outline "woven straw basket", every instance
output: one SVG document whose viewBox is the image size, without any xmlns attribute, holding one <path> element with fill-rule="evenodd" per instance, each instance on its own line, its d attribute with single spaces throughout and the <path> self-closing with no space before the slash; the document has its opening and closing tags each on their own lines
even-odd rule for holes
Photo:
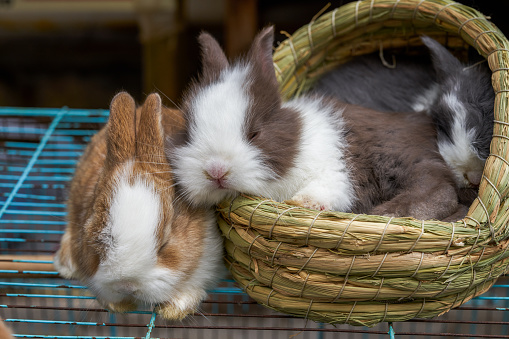
<svg viewBox="0 0 509 339">
<path fill-rule="evenodd" d="M 226 261 L 234 277 L 250 296 L 260 303 L 279 311 L 322 322 L 372 326 L 383 321 L 402 321 L 414 318 L 429 318 L 444 313 L 486 291 L 509 268 L 508 209 L 509 173 L 509 111 L 509 42 L 499 30 L 480 13 L 464 5 L 446 0 L 367 0 L 347 4 L 315 19 L 286 40 L 275 51 L 274 60 L 282 91 L 286 97 L 297 95 L 309 88 L 320 75 L 353 56 L 391 48 L 410 48 L 421 44 L 419 36 L 424 34 L 432 37 L 452 48 L 464 49 L 470 44 L 486 59 L 493 73 L 492 82 L 496 93 L 494 135 L 477 198 L 464 220 L 454 223 L 331 212 L 319 212 L 255 197 L 243 196 L 224 202 L 218 207 L 220 228 L 225 237 Z"/>
</svg>

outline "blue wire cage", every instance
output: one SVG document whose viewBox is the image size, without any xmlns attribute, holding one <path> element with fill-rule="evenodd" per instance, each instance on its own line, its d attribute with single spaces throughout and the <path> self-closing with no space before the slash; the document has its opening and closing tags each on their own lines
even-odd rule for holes
<svg viewBox="0 0 509 339">
<path fill-rule="evenodd" d="M 232 280 L 224 280 L 213 290 L 198 312 L 181 322 L 171 322 L 158 318 L 150 309 L 124 314 L 112 314 L 100 308 L 92 294 L 76 281 L 61 279 L 52 264 L 52 256 L 59 246 L 59 239 L 64 232 L 66 212 L 65 205 L 67 187 L 79 157 L 93 134 L 106 122 L 109 111 L 103 110 L 67 109 L 40 109 L 0 108 L 0 315 L 16 337 L 34 338 L 236 338 L 241 335 L 245 338 L 336 338 L 342 333 L 348 332 L 348 338 L 408 338 L 449 337 L 474 338 L 509 338 L 509 277 L 505 276 L 487 293 L 436 319 L 408 321 L 404 323 L 382 324 L 372 328 L 358 328 L 344 325 L 335 327 L 280 314 L 258 305 L 239 289 Z"/>
</svg>

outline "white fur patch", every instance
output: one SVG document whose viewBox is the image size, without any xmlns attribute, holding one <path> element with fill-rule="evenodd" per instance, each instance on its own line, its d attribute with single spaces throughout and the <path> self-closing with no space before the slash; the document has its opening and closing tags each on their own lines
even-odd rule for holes
<svg viewBox="0 0 509 339">
<path fill-rule="evenodd" d="M 163 301 L 171 296 L 179 274 L 166 268 L 157 267 L 157 241 L 156 234 L 160 223 L 161 209 L 159 196 L 152 184 L 147 181 L 140 176 L 135 176 L 131 185 L 128 180 L 132 175 L 132 163 L 128 162 L 117 174 L 115 179 L 108 222 L 101 235 L 107 249 L 105 258 L 101 258 L 101 262 L 96 273 L 91 280 L 91 287 L 101 299 L 111 302 L 118 302 L 124 299 L 127 295 L 131 295 L 145 302 L 152 303 Z"/>
<path fill-rule="evenodd" d="M 179 286 L 179 293 L 175 295 L 172 300 L 175 306 L 183 310 L 198 305 L 206 296 L 206 290 L 215 287 L 219 279 L 225 275 L 225 268 L 222 261 L 223 255 L 223 244 L 222 239 L 218 229 L 215 214 L 211 211 L 206 214 L 206 218 L 202 226 L 205 230 L 203 242 L 203 251 L 198 261 L 198 265 L 195 271 L 185 280 L 187 281 Z"/>
<path fill-rule="evenodd" d="M 418 112 L 425 111 L 429 111 L 429 109 L 437 99 L 440 92 L 440 88 L 438 84 L 434 83 L 431 87 L 427 88 L 424 92 L 416 97 L 411 107 L 413 111 Z"/>
<path fill-rule="evenodd" d="M 451 132 L 451 136 L 452 142 L 446 141 L 439 141 L 438 145 L 440 153 L 446 162 L 453 171 L 456 177 L 457 182 L 462 186 L 468 186 L 469 182 L 465 177 L 472 172 L 483 172 L 484 163 L 477 155 L 473 147 L 474 133 L 472 130 L 467 130 L 466 123 L 467 111 L 462 102 L 457 97 L 454 92 L 444 94 L 445 103 L 454 114 Z"/>
<path fill-rule="evenodd" d="M 61 248 L 57 252 L 54 258 L 54 265 L 57 270 L 64 278 L 69 279 L 77 278 L 75 275 L 76 271 L 76 267 L 72 258 L 70 251 L 71 234 L 69 229 L 66 230 L 61 240 Z"/>
<path fill-rule="evenodd" d="M 337 107 L 329 106 L 324 106 L 320 99 L 301 97 L 285 103 L 282 105 L 296 110 L 300 113 L 303 127 L 299 152 L 294 168 L 281 181 L 280 188 L 293 187 L 290 197 L 283 193 L 277 198 L 284 200 L 291 198 L 300 202 L 310 200 L 312 204 L 304 203 L 309 207 L 321 209 L 331 209 L 339 211 L 349 211 L 356 199 L 354 189 L 346 163 L 344 149 L 348 146 L 344 137 L 343 124 L 341 116 L 342 112 Z"/>
</svg>

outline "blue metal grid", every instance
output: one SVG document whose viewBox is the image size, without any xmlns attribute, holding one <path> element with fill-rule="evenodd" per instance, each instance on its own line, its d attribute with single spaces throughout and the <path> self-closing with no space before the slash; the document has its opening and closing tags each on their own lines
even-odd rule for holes
<svg viewBox="0 0 509 339">
<path fill-rule="evenodd" d="M 57 250 L 65 225 L 65 211 L 66 189 L 78 159 L 91 137 L 107 120 L 108 110 L 60 109 L 40 109 L 0 108 L 0 315 L 18 338 L 167 338 L 171 337 L 198 338 L 236 338 L 241 335 L 246 338 L 335 338 L 346 332 L 349 338 L 397 338 L 412 337 L 509 338 L 509 277 L 503 277 L 488 293 L 441 317 L 429 320 L 414 320 L 403 323 L 381 324 L 371 329 L 319 324 L 277 313 L 257 305 L 230 280 L 223 281 L 212 291 L 198 313 L 181 322 L 171 322 L 158 318 L 150 309 L 124 314 L 112 314 L 100 308 L 86 288 L 77 282 L 61 279 L 52 266 L 52 254 Z"/>
</svg>

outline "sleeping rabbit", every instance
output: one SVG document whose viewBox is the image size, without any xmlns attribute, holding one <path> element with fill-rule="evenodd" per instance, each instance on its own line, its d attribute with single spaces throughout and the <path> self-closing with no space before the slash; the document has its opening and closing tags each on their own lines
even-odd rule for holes
<svg viewBox="0 0 509 339">
<path fill-rule="evenodd" d="M 272 59 L 273 27 L 261 31 L 256 37 L 246 58 L 229 63 L 224 53 L 215 39 L 205 32 L 200 35 L 199 40 L 202 50 L 203 71 L 200 79 L 190 89 L 184 99 L 183 110 L 186 123 L 185 136 L 179 140 L 170 140 L 170 154 L 179 191 L 193 206 L 211 206 L 226 198 L 233 197 L 241 193 L 263 196 L 279 201 L 289 200 L 293 203 L 318 210 L 332 210 L 360 213 L 381 213 L 387 215 L 406 215 L 424 219 L 446 217 L 456 210 L 457 201 L 453 175 L 438 154 L 435 129 L 429 116 L 414 117 L 406 113 L 387 114 L 348 104 L 318 95 L 307 95 L 284 102 L 281 98 Z"/>
<path fill-rule="evenodd" d="M 102 306 L 112 311 L 121 312 L 133 310 L 142 305 L 157 305 L 157 312 L 166 319 L 181 319 L 195 310 L 206 296 L 206 290 L 217 282 L 222 271 L 222 242 L 217 230 L 214 213 L 209 209 L 191 207 L 185 203 L 176 201 L 171 168 L 164 153 L 164 137 L 179 132 L 180 112 L 163 108 L 158 94 L 149 95 L 141 109 L 136 110 L 135 103 L 130 95 L 124 92 L 116 95 L 111 104 L 109 121 L 105 127 L 94 136 L 80 160 L 71 184 L 68 205 L 68 224 L 59 249 L 55 256 L 54 265 L 63 277 L 77 279 L 87 285 Z"/>
<path fill-rule="evenodd" d="M 438 146 L 441 155 L 453 171 L 458 187 L 463 191 L 460 195 L 466 204 L 470 204 L 477 194 L 476 189 L 480 182 L 485 161 L 488 156 L 493 130 L 494 91 L 491 85 L 491 75 L 488 68 L 482 64 L 467 68 L 443 46 L 432 38 L 422 36 L 422 41 L 429 48 L 430 56 L 411 57 L 402 55 L 397 57 L 395 68 L 388 68 L 383 65 L 378 55 L 368 55 L 356 58 L 323 76 L 315 85 L 314 92 L 333 96 L 342 101 L 367 107 L 381 111 L 395 112 L 424 111 L 431 116 L 437 129 Z"/>
</svg>

